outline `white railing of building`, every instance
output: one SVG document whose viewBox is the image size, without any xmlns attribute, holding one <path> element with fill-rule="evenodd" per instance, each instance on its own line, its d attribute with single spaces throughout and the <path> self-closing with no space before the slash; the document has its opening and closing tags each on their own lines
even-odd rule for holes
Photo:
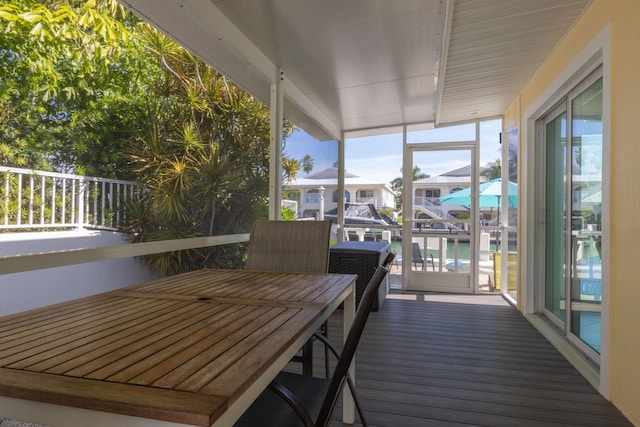
<svg viewBox="0 0 640 427">
<path fill-rule="evenodd" d="M 126 201 L 139 195 L 142 190 L 141 186 L 135 182 L 86 176 L 7 167 L 0 166 L 0 178 L 2 183 L 0 205 L 0 230 L 37 229 L 83 228 L 83 227 L 116 230 L 125 218 L 124 207 Z"/>
<path fill-rule="evenodd" d="M 356 197 L 356 203 L 371 204 L 376 208 L 380 207 L 384 205 L 381 198 L 375 197 L 368 197 L 366 198 Z"/>
<path fill-rule="evenodd" d="M 456 217 L 448 213 L 448 211 L 444 210 L 441 205 L 437 204 L 433 202 L 433 198 L 425 197 L 416 197 L 416 205 L 422 206 L 425 210 L 432 214 L 435 219 L 439 219 L 446 220 L 455 221 L 458 219 Z"/>
</svg>

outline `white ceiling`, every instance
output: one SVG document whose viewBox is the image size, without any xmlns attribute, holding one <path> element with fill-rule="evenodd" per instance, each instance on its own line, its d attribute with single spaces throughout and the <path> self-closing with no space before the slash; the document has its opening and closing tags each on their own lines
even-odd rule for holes
<svg viewBox="0 0 640 427">
<path fill-rule="evenodd" d="M 586 6 L 589 0 L 251 0 L 119 0 L 135 13 L 169 35 L 265 103 L 269 103 L 271 88 L 282 70 L 286 117 L 318 139 L 339 139 L 341 132 L 364 131 L 374 133 L 382 128 L 421 123 L 447 123 L 501 115 Z"/>
</svg>

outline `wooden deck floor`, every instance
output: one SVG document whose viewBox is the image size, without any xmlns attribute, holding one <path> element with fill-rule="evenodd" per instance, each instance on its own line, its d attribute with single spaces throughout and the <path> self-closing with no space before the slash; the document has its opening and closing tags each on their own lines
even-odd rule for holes
<svg viewBox="0 0 640 427">
<path fill-rule="evenodd" d="M 618 410 L 595 391 L 583 377 L 513 308 L 499 296 L 491 295 L 466 296 L 462 295 L 395 294 L 386 301 L 381 310 L 371 315 L 357 353 L 357 388 L 371 426 L 409 427 L 442 426 L 632 426 Z M 331 340 L 340 340 L 341 326 L 337 317 L 330 320 Z M 316 351 L 316 370 L 321 363 L 320 352 Z M 340 409 L 334 416 L 337 421 L 342 413 Z M 334 427 L 343 425 L 336 421 Z"/>
</svg>

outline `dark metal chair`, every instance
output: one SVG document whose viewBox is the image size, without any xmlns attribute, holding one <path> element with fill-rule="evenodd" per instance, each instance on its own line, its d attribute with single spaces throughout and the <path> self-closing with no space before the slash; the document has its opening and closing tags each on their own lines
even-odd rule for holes
<svg viewBox="0 0 640 427">
<path fill-rule="evenodd" d="M 329 425 L 341 391 L 346 384 L 351 392 L 363 427 L 368 425 L 353 383 L 348 371 L 376 296 L 378 289 L 388 272 L 387 268 L 380 265 L 369 282 L 363 294 L 351 328 L 345 342 L 332 377 L 328 379 L 306 376 L 282 371 L 276 378 L 251 406 L 235 425 L 236 427 L 271 426 L 284 427 L 288 426 L 325 427 Z M 320 338 L 337 355 L 338 353 L 327 340 Z M 388 262 L 392 262 L 393 256 Z"/>
<path fill-rule="evenodd" d="M 425 258 L 424 260 L 421 250 L 418 243 L 414 242 L 412 245 L 412 262 L 417 269 L 417 264 L 422 264 L 422 270 L 426 270 Z M 427 257 L 430 257 L 430 261 L 432 265 L 432 268 L 435 272 L 435 266 L 434 262 L 433 255 L 427 253 Z"/>
</svg>

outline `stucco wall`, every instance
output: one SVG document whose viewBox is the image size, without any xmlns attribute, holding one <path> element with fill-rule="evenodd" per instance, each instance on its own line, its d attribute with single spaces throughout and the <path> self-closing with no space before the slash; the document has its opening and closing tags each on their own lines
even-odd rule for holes
<svg viewBox="0 0 640 427">
<path fill-rule="evenodd" d="M 608 384 L 610 400 L 636 425 L 640 425 L 640 370 L 637 365 L 640 358 L 640 335 L 637 330 L 640 320 L 640 286 L 637 279 L 640 275 L 640 263 L 638 259 L 640 240 L 640 228 L 637 218 L 640 207 L 640 101 L 640 56 L 636 45 L 640 42 L 640 3 L 636 0 L 593 0 L 590 6 L 543 66 L 538 71 L 520 95 L 521 114 L 547 91 L 550 86 L 602 29 L 609 25 L 611 29 L 611 93 L 610 226 L 610 272 L 609 379 Z M 523 144 L 531 143 L 524 134 L 522 140 Z M 514 113 L 511 108 L 508 113 L 511 117 Z"/>
<path fill-rule="evenodd" d="M 152 276 L 145 266 L 136 260 L 128 258 L 38 270 L 22 273 L 4 274 L 0 273 L 0 316 L 35 308 L 106 291 L 150 280 Z M 93 231 L 80 230 L 64 232 L 0 234 L 0 256 L 14 255 L 70 249 L 110 246 L 126 243 L 118 233 L 103 231 Z"/>
</svg>

